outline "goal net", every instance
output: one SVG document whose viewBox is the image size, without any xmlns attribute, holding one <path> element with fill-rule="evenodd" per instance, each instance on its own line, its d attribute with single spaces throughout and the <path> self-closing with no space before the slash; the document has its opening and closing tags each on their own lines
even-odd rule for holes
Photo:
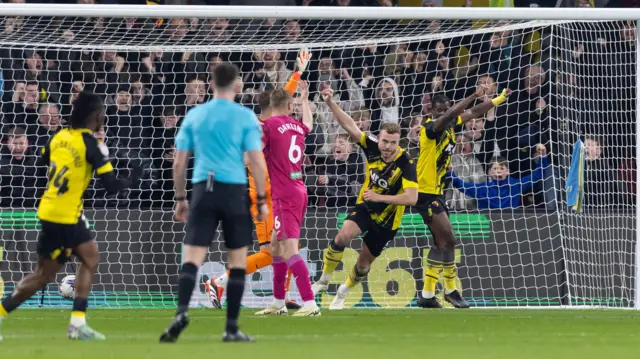
<svg viewBox="0 0 640 359">
<path fill-rule="evenodd" d="M 95 135 L 106 142 L 117 174 L 124 177 L 135 167 L 143 168 L 143 176 L 131 189 L 116 196 L 107 196 L 99 180 L 91 183 L 85 197 L 85 211 L 103 256 L 89 300 L 93 307 L 174 307 L 184 228 L 173 219 L 172 165 L 175 135 L 187 110 L 212 97 L 211 69 L 224 60 L 240 67 L 244 85 L 236 100 L 259 113 L 258 98 L 263 91 L 283 87 L 294 68 L 298 49 L 307 47 L 314 57 L 303 78 L 309 80 L 315 127 L 306 140 L 305 178 L 310 200 L 302 236 L 302 255 L 307 261 L 313 281 L 320 277 L 323 251 L 336 234 L 365 180 L 364 156 L 357 146 L 349 141 L 318 94 L 323 88 L 333 88 L 337 103 L 355 119 L 362 130 L 376 134 L 382 123 L 398 123 L 403 128 L 401 146 L 417 157 L 420 125 L 444 101 L 458 102 L 482 87 L 485 101 L 507 88 L 514 91 L 507 103 L 458 128 L 451 166 L 459 179 L 491 194 L 477 199 L 449 185 L 445 194 L 453 227 L 460 244 L 456 251 L 461 291 L 474 307 L 592 306 L 631 307 L 635 304 L 636 82 L 636 25 L 625 21 L 528 21 L 414 20 L 406 16 L 388 20 L 345 16 L 345 8 L 334 8 L 335 17 L 318 18 L 310 8 L 298 8 L 297 15 L 285 18 L 276 10 L 256 17 L 226 19 L 225 8 L 208 9 L 220 17 L 199 18 L 189 7 L 177 7 L 184 18 L 101 17 L 99 11 L 92 17 L 72 6 L 68 16 L 3 16 L 0 37 L 2 129 L 0 240 L 0 297 L 35 267 L 38 226 L 36 203 L 46 179 L 33 156 L 65 122 L 78 91 L 89 90 L 102 95 L 108 107 L 105 131 Z M 416 292 L 422 289 L 426 257 L 433 240 L 427 227 L 414 209 L 407 209 L 397 235 L 374 264 L 366 280 L 351 291 L 347 306 L 394 308 L 415 306 Z M 586 144 L 584 212 L 580 214 L 567 210 L 565 184 L 574 143 L 579 138 Z M 265 268 L 249 276 L 243 304 L 254 308 L 271 302 L 272 270 Z M 326 307 L 354 264 L 362 243 L 358 238 L 347 251 L 327 293 L 319 299 Z M 225 249 L 215 241 L 198 280 L 219 276 L 225 269 Z M 57 293 L 57 285 L 51 284 L 28 305 L 69 306 Z M 209 306 L 203 286 L 198 286 L 192 305 Z M 69 263 L 58 279 L 75 271 L 75 263 Z M 295 101 L 293 117 L 300 117 L 299 98 Z M 423 10 L 416 10 L 416 18 L 425 18 Z M 292 282 L 292 298 L 300 299 Z"/>
</svg>

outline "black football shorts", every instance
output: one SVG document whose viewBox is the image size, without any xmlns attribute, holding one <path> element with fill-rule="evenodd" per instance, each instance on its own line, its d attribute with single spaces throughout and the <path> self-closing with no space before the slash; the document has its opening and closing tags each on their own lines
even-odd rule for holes
<svg viewBox="0 0 640 359">
<path fill-rule="evenodd" d="M 420 214 L 425 224 L 428 225 L 431 223 L 433 215 L 445 212 L 448 214 L 448 209 L 444 200 L 441 195 L 435 195 L 431 194 L 419 193 L 418 200 L 416 206 L 415 206 Z"/>
<path fill-rule="evenodd" d="M 250 203 L 247 185 L 215 182 L 211 183 L 203 182 L 194 184 L 190 203 L 190 207 L 185 244 L 203 247 L 209 247 L 214 238 L 219 223 L 221 222 L 225 246 L 229 249 L 238 249 L 252 244 L 253 238 L 253 222 L 250 212 Z"/>
<path fill-rule="evenodd" d="M 360 204 L 355 207 L 349 214 L 346 219 L 355 222 L 364 234 L 363 241 L 373 256 L 378 257 L 390 241 L 391 242 L 394 238 L 397 231 L 382 226 L 373 220 L 366 205 Z"/>
<path fill-rule="evenodd" d="M 63 224 L 40 220 L 41 228 L 38 239 L 37 252 L 39 255 L 49 259 L 56 260 L 62 264 L 69 260 L 69 259 L 77 245 L 93 240 L 89 225 L 84 216 L 81 216 L 76 224 Z"/>
</svg>

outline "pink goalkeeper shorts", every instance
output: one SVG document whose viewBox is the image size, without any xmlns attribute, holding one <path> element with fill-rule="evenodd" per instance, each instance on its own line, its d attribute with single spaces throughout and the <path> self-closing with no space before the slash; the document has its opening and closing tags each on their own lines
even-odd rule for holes
<svg viewBox="0 0 640 359">
<path fill-rule="evenodd" d="M 300 195 L 288 198 L 274 198 L 273 201 L 274 228 L 277 240 L 291 239 L 300 239 L 301 231 L 308 202 L 308 197 L 306 193 L 301 193 Z"/>
</svg>

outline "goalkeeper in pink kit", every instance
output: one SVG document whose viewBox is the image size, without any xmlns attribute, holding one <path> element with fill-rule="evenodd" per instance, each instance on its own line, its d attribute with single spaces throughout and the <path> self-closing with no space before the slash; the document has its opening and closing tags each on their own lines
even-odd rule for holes
<svg viewBox="0 0 640 359">
<path fill-rule="evenodd" d="M 263 122 L 263 149 L 271 182 L 273 205 L 274 227 L 277 239 L 272 245 L 273 271 L 273 287 L 274 301 L 265 309 L 256 313 L 256 315 L 286 315 L 285 291 L 287 271 L 291 269 L 299 291 L 304 302 L 303 307 L 294 314 L 294 316 L 318 316 L 321 312 L 316 304 L 311 285 L 308 269 L 305 262 L 298 252 L 298 244 L 308 200 L 302 174 L 302 166 L 304 157 L 305 138 L 313 127 L 313 117 L 308 100 L 308 84 L 304 81 L 299 84 L 300 95 L 303 99 L 303 123 L 290 117 L 293 107 L 293 98 L 286 90 L 276 90 L 272 92 L 270 100 L 273 116 Z"/>
</svg>

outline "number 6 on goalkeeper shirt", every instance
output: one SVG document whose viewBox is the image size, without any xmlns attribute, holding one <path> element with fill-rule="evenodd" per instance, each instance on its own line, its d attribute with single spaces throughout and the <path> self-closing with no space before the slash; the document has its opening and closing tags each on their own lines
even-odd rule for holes
<svg viewBox="0 0 640 359">
<path fill-rule="evenodd" d="M 302 123 L 290 117 L 293 99 L 289 93 L 284 90 L 276 90 L 271 94 L 272 117 L 263 123 L 263 135 L 264 150 L 272 187 L 274 222 L 277 240 L 272 243 L 273 257 L 273 283 L 274 301 L 265 309 L 256 313 L 256 315 L 280 315 L 287 314 L 285 299 L 285 286 L 287 269 L 291 269 L 304 304 L 302 308 L 296 312 L 293 316 L 315 316 L 320 315 L 311 287 L 308 269 L 303 259 L 298 252 L 299 240 L 307 204 L 307 194 L 302 175 L 302 160 L 304 152 L 304 139 L 313 126 L 313 117 L 308 100 L 308 84 L 302 81 L 300 88 L 303 101 L 303 119 Z"/>
</svg>

